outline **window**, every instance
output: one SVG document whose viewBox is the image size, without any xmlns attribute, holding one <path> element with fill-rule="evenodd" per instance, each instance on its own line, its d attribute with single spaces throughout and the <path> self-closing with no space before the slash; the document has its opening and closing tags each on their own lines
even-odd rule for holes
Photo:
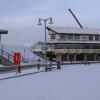
<svg viewBox="0 0 100 100">
<path fill-rule="evenodd" d="M 51 39 L 55 39 L 55 34 L 51 34 Z"/>
<path fill-rule="evenodd" d="M 58 45 L 56 44 L 54 44 L 54 49 L 58 49 Z"/>
<path fill-rule="evenodd" d="M 66 40 L 66 34 L 60 34 L 60 40 Z"/>
<path fill-rule="evenodd" d="M 78 44 L 55 44 L 54 47 L 54 49 L 79 49 L 80 47 L 80 45 Z"/>
<path fill-rule="evenodd" d="M 67 35 L 67 40 L 73 40 L 73 36 L 74 35 L 71 34 Z"/>
<path fill-rule="evenodd" d="M 93 35 L 89 36 L 89 40 L 93 40 L 93 36 L 91 36 Z"/>
<path fill-rule="evenodd" d="M 75 36 L 74 34 L 74 39 L 76 40 L 80 40 L 80 35 L 76 34 Z"/>
<path fill-rule="evenodd" d="M 99 36 L 97 36 L 99 35 L 95 36 L 95 40 L 98 41 L 99 40 Z"/>
</svg>

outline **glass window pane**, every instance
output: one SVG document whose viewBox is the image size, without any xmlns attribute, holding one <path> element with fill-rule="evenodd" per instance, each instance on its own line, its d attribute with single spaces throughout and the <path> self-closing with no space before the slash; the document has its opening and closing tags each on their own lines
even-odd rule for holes
<svg viewBox="0 0 100 100">
<path fill-rule="evenodd" d="M 76 34 L 75 36 L 74 34 L 74 40 L 80 40 L 80 35 Z"/>
<path fill-rule="evenodd" d="M 67 36 L 67 40 L 73 40 L 73 35 L 72 34 L 68 34 Z"/>
<path fill-rule="evenodd" d="M 95 36 L 95 40 L 99 40 L 99 36 Z"/>
<path fill-rule="evenodd" d="M 51 39 L 55 39 L 55 34 L 51 34 Z"/>
<path fill-rule="evenodd" d="M 93 36 L 91 36 L 93 35 L 89 36 L 89 40 L 93 40 Z"/>
<path fill-rule="evenodd" d="M 60 40 L 66 40 L 66 34 L 60 34 Z"/>
</svg>

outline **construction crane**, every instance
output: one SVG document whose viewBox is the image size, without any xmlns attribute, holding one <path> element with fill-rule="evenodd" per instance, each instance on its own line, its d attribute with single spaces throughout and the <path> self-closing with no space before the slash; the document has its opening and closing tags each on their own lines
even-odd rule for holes
<svg viewBox="0 0 100 100">
<path fill-rule="evenodd" d="M 83 27 L 80 22 L 79 22 L 77 18 L 70 8 L 68 9 L 76 21 L 80 27 L 80 28 L 84 28 Z"/>
</svg>

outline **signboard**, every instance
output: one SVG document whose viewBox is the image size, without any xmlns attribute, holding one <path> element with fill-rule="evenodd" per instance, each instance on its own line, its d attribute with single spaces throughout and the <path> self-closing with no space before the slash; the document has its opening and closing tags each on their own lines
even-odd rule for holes
<svg viewBox="0 0 100 100">
<path fill-rule="evenodd" d="M 21 60 L 21 54 L 18 52 L 14 52 L 14 56 L 13 61 L 15 65 L 20 64 Z"/>
<path fill-rule="evenodd" d="M 89 37 L 86 35 L 80 35 L 80 40 L 86 41 L 84 40 L 89 40 Z"/>
<path fill-rule="evenodd" d="M 41 48 L 41 50 L 48 50 L 48 47 L 45 45 L 44 44 Z"/>
</svg>

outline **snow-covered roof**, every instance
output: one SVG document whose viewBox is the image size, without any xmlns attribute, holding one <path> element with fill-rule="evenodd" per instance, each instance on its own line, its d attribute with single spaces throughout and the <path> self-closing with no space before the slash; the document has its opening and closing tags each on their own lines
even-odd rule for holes
<svg viewBox="0 0 100 100">
<path fill-rule="evenodd" d="M 93 35 L 91 34 L 100 35 L 100 29 L 87 28 L 83 28 L 82 30 L 82 28 L 78 28 L 66 27 L 58 27 L 52 26 L 48 26 L 47 29 L 50 30 L 51 30 L 57 33 L 64 33 L 68 34 L 66 33 L 70 34 L 74 33 L 75 34 L 90 34 Z"/>
</svg>

